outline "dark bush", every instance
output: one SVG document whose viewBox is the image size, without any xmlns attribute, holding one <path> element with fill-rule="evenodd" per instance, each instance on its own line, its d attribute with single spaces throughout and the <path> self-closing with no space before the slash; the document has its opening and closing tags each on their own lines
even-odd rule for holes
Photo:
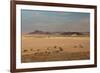
<svg viewBox="0 0 100 73">
<path fill-rule="evenodd" d="M 57 46 L 54 46 L 54 48 L 57 48 Z"/>
<path fill-rule="evenodd" d="M 30 50 L 31 51 L 33 51 L 32 47 Z"/>
<path fill-rule="evenodd" d="M 29 50 L 24 50 L 24 52 L 27 52 Z"/>
<path fill-rule="evenodd" d="M 58 48 L 60 49 L 58 50 L 63 51 L 63 48 L 61 47 Z"/>
<path fill-rule="evenodd" d="M 84 48 L 83 45 L 80 44 L 79 46 L 80 48 Z"/>
</svg>

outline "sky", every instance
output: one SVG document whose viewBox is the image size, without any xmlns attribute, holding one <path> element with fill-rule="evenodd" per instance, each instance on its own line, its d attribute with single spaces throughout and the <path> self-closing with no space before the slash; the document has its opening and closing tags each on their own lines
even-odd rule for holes
<svg viewBox="0 0 100 73">
<path fill-rule="evenodd" d="M 21 23 L 22 33 L 34 32 L 36 30 L 44 31 L 49 32 L 89 32 L 90 30 L 90 13 L 86 13 L 80 12 L 82 13 L 78 12 L 68 12 L 56 11 L 52 11 L 36 10 L 28 10 L 22 9 L 21 12 Z"/>
</svg>

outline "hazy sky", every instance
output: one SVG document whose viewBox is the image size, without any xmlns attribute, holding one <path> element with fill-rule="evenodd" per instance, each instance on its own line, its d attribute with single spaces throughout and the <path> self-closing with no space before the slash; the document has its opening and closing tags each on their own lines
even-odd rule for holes
<svg viewBox="0 0 100 73">
<path fill-rule="evenodd" d="M 90 30 L 90 14 L 88 13 L 84 13 L 80 12 L 82 13 L 76 12 L 69 12 L 53 11 L 47 11 L 31 10 L 23 10 L 22 8 L 21 12 L 21 16 L 22 30 L 23 33 L 32 32 L 36 30 L 46 31 L 51 32 L 64 32 L 62 31 L 66 32 L 70 32 L 68 31 L 73 32 L 89 32 Z"/>
</svg>

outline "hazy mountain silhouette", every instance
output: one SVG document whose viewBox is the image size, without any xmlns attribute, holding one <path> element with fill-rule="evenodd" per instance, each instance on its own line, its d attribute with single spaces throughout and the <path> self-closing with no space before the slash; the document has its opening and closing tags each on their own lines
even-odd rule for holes
<svg viewBox="0 0 100 73">
<path fill-rule="evenodd" d="M 72 34 L 81 35 L 89 35 L 89 32 L 49 32 L 37 30 L 36 30 L 32 32 L 27 33 L 30 34 L 54 34 L 67 35 L 74 35 Z"/>
</svg>

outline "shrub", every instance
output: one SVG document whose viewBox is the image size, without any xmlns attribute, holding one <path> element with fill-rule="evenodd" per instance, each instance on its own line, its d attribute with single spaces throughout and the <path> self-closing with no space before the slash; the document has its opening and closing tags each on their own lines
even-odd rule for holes
<svg viewBox="0 0 100 73">
<path fill-rule="evenodd" d="M 31 51 L 33 51 L 32 47 L 30 50 Z"/>
<path fill-rule="evenodd" d="M 57 48 L 57 46 L 54 46 L 54 48 Z"/>
<path fill-rule="evenodd" d="M 79 46 L 80 48 L 84 48 L 83 45 L 80 44 Z"/>
<path fill-rule="evenodd" d="M 24 52 L 27 52 L 29 50 L 24 50 Z"/>
<path fill-rule="evenodd" d="M 61 47 L 58 48 L 60 49 L 58 50 L 63 51 L 63 48 Z"/>
</svg>

